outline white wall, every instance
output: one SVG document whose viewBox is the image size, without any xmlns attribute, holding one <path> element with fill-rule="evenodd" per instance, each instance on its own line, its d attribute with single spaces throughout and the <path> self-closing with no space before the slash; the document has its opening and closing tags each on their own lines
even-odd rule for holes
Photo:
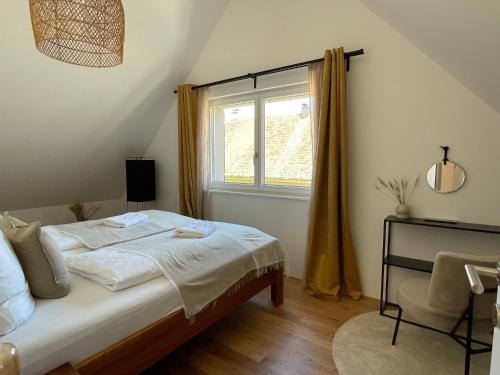
<svg viewBox="0 0 500 375">
<path fill-rule="evenodd" d="M 497 111 L 500 111 L 500 48 L 490 48 L 497 44 L 500 33 L 500 2 L 496 0 L 471 1 L 467 0 L 360 0 L 368 7 L 381 17 L 453 75 L 458 80 L 462 82 Z"/>
<path fill-rule="evenodd" d="M 76 200 L 110 200 L 120 198 L 124 190 L 124 157 L 141 155 L 146 151 L 173 101 L 170 90 L 187 76 L 229 0 L 151 0 L 145 1 L 123 0 L 126 22 L 124 60 L 123 65 L 105 69 L 87 68 L 60 62 L 43 55 L 36 49 L 32 31 L 28 1 L 1 0 L 3 20 L 0 24 L 0 193 L 0 210 L 9 210 L 60 205 Z"/>
<path fill-rule="evenodd" d="M 372 188 L 377 176 L 388 177 L 424 175 L 427 167 L 442 157 L 439 145 L 451 145 L 450 158 L 464 166 L 468 179 L 464 187 L 456 193 L 444 195 L 433 192 L 422 182 L 411 205 L 415 216 L 452 217 L 465 221 L 500 224 L 500 175 L 497 164 L 500 159 L 500 115 L 487 105 L 402 36 L 357 1 L 351 0 L 253 0 L 232 0 L 189 76 L 189 82 L 201 83 L 306 60 L 322 56 L 324 49 L 343 46 L 348 50 L 364 48 L 367 55 L 353 59 L 348 77 L 349 139 L 349 168 L 351 225 L 360 266 L 364 294 L 378 297 L 383 218 L 394 211 L 394 204 Z M 290 254 L 292 275 L 300 277 L 302 269 L 308 207 L 307 202 L 213 194 L 212 218 L 256 226 L 282 239 Z M 399 252 L 417 257 L 430 258 L 440 249 L 479 252 L 500 252 L 500 238 L 476 235 L 399 228 L 396 243 Z M 160 208 L 177 210 L 177 111 L 174 103 L 147 154 L 156 157 L 158 163 Z M 392 275 L 405 277 L 409 274 L 398 270 Z"/>
</svg>

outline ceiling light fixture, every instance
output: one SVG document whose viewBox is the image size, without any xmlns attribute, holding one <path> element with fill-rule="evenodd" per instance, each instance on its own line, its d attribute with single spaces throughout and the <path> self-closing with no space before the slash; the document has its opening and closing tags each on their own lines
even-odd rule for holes
<svg viewBox="0 0 500 375">
<path fill-rule="evenodd" d="M 67 63 L 90 67 L 111 67 L 123 63 L 123 57 L 125 26 L 124 12 L 121 0 L 29 0 L 30 10 L 34 36 L 37 49 L 44 54 L 50 57 Z"/>
</svg>

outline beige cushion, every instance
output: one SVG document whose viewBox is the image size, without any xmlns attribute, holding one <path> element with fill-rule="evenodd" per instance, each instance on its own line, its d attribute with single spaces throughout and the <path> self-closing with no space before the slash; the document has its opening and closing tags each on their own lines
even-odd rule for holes
<svg viewBox="0 0 500 375">
<path fill-rule="evenodd" d="M 465 265 L 470 264 L 495 268 L 500 259 L 500 255 L 487 256 L 463 254 L 448 252 L 439 252 L 436 257 L 432 273 L 431 279 L 412 279 L 401 284 L 398 290 L 398 301 L 405 315 L 409 315 L 416 322 L 446 331 L 450 331 L 468 306 L 469 296 L 471 291 L 465 271 Z M 491 307 L 497 298 L 495 293 L 485 294 L 475 296 L 474 313 L 474 325 L 475 331 L 492 330 Z M 486 288 L 492 287 L 496 288 L 496 279 L 481 276 L 482 281 Z"/>
<path fill-rule="evenodd" d="M 448 314 L 432 307 L 428 305 L 428 298 L 430 279 L 410 279 L 400 284 L 398 291 L 398 302 L 407 318 L 409 317 L 416 322 L 442 330 L 449 331 L 454 327 L 460 315 Z"/>
<path fill-rule="evenodd" d="M 448 332 L 453 329 L 462 313 L 455 313 L 435 308 L 429 304 L 429 294 L 432 289 L 430 279 L 421 279 L 410 279 L 400 284 L 398 291 L 398 302 L 403 311 L 403 318 L 425 325 Z M 491 307 L 496 296 L 495 294 L 485 294 L 476 296 L 474 312 L 474 332 L 482 333 L 491 331 L 493 326 L 491 316 Z M 446 290 L 442 292 L 446 293 Z"/>
<path fill-rule="evenodd" d="M 500 259 L 500 255 L 487 256 L 455 253 L 449 252 L 439 252 L 436 257 L 429 287 L 429 294 L 428 305 L 434 308 L 455 316 L 460 316 L 467 307 L 468 303 L 468 298 L 471 291 L 465 270 L 466 264 L 495 268 Z M 474 315 L 480 318 L 491 318 L 491 306 L 495 302 L 496 298 L 495 294 L 484 294 L 476 298 L 476 306 Z M 496 289 L 496 282 L 495 278 L 489 277 L 481 277 L 482 282 L 486 288 L 492 287 Z"/>
<path fill-rule="evenodd" d="M 41 224 L 38 222 L 32 223 L 27 226 L 16 226 L 16 221 L 13 219 L 6 213 L 0 225 L 0 229 L 4 232 L 11 244 L 20 262 L 29 285 L 31 292 L 35 297 L 47 299 L 58 298 L 62 297 L 68 294 L 70 288 L 69 275 L 62 253 L 48 249 L 44 249 L 40 241 L 40 234 Z"/>
</svg>

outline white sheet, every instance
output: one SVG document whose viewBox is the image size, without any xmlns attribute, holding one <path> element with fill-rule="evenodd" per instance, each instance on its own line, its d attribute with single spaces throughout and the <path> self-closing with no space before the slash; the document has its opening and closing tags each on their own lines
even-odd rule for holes
<svg viewBox="0 0 500 375">
<path fill-rule="evenodd" d="M 163 277 L 158 278 L 121 291 L 111 292 L 93 282 L 71 274 L 71 291 L 66 297 L 55 300 L 36 300 L 36 309 L 29 321 L 17 330 L 0 338 L 0 342 L 12 342 L 19 350 L 22 375 L 42 374 L 67 362 L 76 364 L 153 323 L 165 316 L 182 308 L 179 294 L 172 282 Z M 86 251 L 80 250 L 74 252 Z"/>
<path fill-rule="evenodd" d="M 156 262 L 145 256 L 134 253 L 127 253 L 105 248 L 103 249 L 67 257 L 66 261 L 69 271 L 87 279 L 94 281 L 112 291 L 122 290 L 156 278 L 163 275 L 163 274 Z"/>
</svg>

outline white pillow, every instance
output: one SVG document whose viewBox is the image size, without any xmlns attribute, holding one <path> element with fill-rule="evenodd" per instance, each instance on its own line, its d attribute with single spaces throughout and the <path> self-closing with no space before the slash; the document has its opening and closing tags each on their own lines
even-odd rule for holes
<svg viewBox="0 0 500 375">
<path fill-rule="evenodd" d="M 41 228 L 40 240 L 44 248 L 59 252 L 81 248 L 85 246 L 82 241 L 74 237 L 67 235 L 63 233 L 53 226 L 46 226 Z"/>
<path fill-rule="evenodd" d="M 19 262 L 8 241 L 3 232 L 0 231 L 0 335 L 6 334 L 14 330 L 26 322 L 33 312 L 35 305 L 34 301 L 29 291 L 29 288 Z"/>
</svg>

